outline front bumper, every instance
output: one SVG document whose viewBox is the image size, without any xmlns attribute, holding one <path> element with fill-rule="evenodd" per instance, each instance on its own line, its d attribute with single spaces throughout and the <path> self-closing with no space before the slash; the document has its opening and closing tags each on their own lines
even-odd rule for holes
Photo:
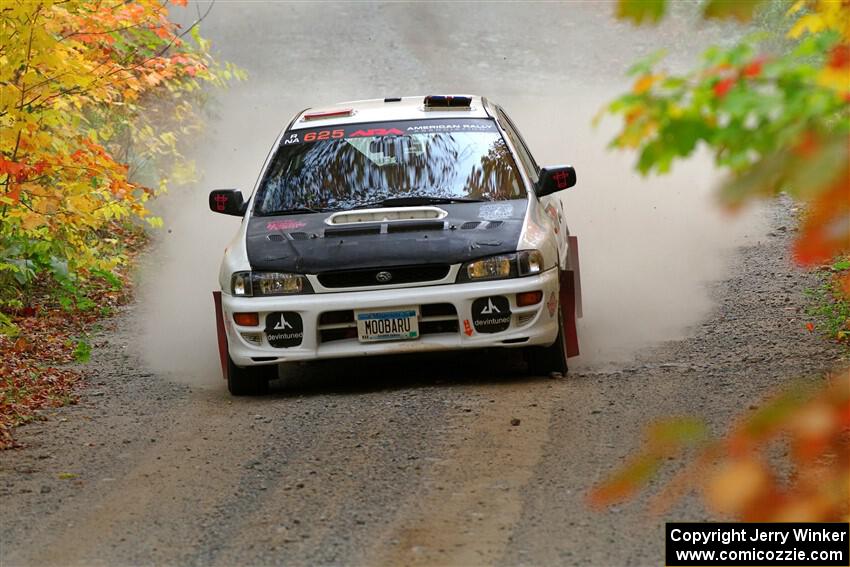
<svg viewBox="0 0 850 567">
<path fill-rule="evenodd" d="M 557 269 L 551 269 L 539 275 L 483 282 L 276 297 L 236 297 L 225 293 L 221 294 L 222 321 L 230 357 L 237 366 L 272 364 L 283 362 L 416 352 L 494 347 L 516 347 L 553 344 L 558 332 L 557 304 L 559 282 Z M 328 314 L 357 309 L 387 309 L 413 305 L 420 306 L 420 337 L 412 340 L 361 343 L 356 336 L 349 336 L 356 327 L 354 322 L 328 322 Z M 479 332 L 473 325 L 472 304 L 475 299 L 504 295 L 510 304 L 511 318 L 510 325 L 506 330 L 492 333 Z M 294 312 L 299 314 L 303 323 L 303 337 L 299 345 L 286 348 L 277 348 L 269 345 L 265 331 L 266 315 L 276 312 Z M 542 291 L 542 299 L 536 305 L 517 307 L 516 293 Z M 259 326 L 242 326 L 235 323 L 233 317 L 234 312 L 258 312 Z"/>
</svg>

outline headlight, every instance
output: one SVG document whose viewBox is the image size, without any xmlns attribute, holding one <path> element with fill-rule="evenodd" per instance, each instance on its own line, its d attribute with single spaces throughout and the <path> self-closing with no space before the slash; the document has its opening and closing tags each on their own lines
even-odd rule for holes
<svg viewBox="0 0 850 567">
<path fill-rule="evenodd" d="M 237 272 L 232 275 L 231 285 L 233 296 L 270 296 L 311 293 L 314 292 L 305 276 L 298 274 L 271 272 Z"/>
<path fill-rule="evenodd" d="M 500 279 L 538 274 L 544 270 L 543 256 L 538 250 L 527 250 L 511 254 L 495 256 L 469 262 L 463 265 L 459 273 L 458 281 L 472 281 Z"/>
<path fill-rule="evenodd" d="M 519 274 L 521 276 L 537 274 L 544 270 L 544 263 L 542 254 L 536 250 L 529 250 L 527 251 L 522 251 L 517 253 L 518 260 Z"/>
<path fill-rule="evenodd" d="M 251 272 L 237 272 L 232 275 L 231 286 L 233 295 L 238 296 L 249 296 L 253 295 L 251 281 Z"/>
<path fill-rule="evenodd" d="M 465 267 L 465 273 L 468 279 L 472 280 L 493 279 L 497 279 L 511 277 L 511 273 L 514 268 L 514 260 L 513 255 L 504 255 L 502 256 L 496 256 L 475 261 L 468 263 Z"/>
</svg>

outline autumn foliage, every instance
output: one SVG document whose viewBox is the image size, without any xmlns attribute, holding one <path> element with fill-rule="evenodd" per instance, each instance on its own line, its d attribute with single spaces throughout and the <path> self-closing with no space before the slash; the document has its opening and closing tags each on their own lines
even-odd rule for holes
<svg viewBox="0 0 850 567">
<path fill-rule="evenodd" d="M 40 276 L 84 281 L 100 270 L 108 272 L 124 260 L 121 244 L 112 233 L 116 224 L 141 222 L 156 226 L 159 222 L 147 209 L 150 199 L 164 189 L 170 177 L 188 176 L 178 145 L 180 135 L 192 134 L 202 84 L 223 84 L 234 72 L 229 66 L 219 67 L 212 59 L 196 25 L 184 30 L 168 19 L 169 4 L 151 0 L 122 1 L 44 0 L 0 3 L 0 239 L 0 300 L 13 307 L 26 286 Z"/>
<path fill-rule="evenodd" d="M 142 228 L 161 224 L 148 210 L 149 201 L 173 183 L 191 180 L 194 170 L 180 150 L 201 127 L 208 86 L 222 86 L 242 73 L 230 65 L 215 63 L 197 25 L 205 14 L 184 29 L 168 19 L 169 8 L 186 9 L 186 0 L 163 2 L 151 0 L 18 0 L 0 2 L 0 356 L 0 449 L 14 446 L 10 428 L 35 418 L 37 409 L 72 402 L 79 373 L 63 365 L 88 357 L 87 331 L 94 321 L 128 299 L 123 286 L 129 281 L 129 261 L 145 240 Z"/>
<path fill-rule="evenodd" d="M 696 450 L 696 456 L 653 500 L 652 509 L 659 513 L 665 510 L 678 498 L 692 490 L 701 492 L 707 505 L 715 514 L 747 521 L 847 521 L 850 500 L 850 371 L 845 370 L 828 378 L 826 388 L 814 388 L 810 385 L 797 384 L 772 397 L 756 410 L 742 418 L 725 437 L 710 442 L 704 425 L 696 419 L 682 418 L 657 423 L 648 428 L 643 450 L 631 459 L 617 474 L 594 490 L 589 497 L 594 506 L 610 505 L 633 496 L 648 483 L 667 460 L 688 450 Z M 782 456 L 777 465 L 777 454 Z"/>
<path fill-rule="evenodd" d="M 632 91 L 611 103 L 607 110 L 624 118 L 624 126 L 612 143 L 613 147 L 638 149 L 638 170 L 643 173 L 667 173 L 674 161 L 690 156 L 699 146 L 710 149 L 717 165 L 729 173 L 719 191 L 722 202 L 732 210 L 755 198 L 769 197 L 784 192 L 809 205 L 795 248 L 795 258 L 805 266 L 821 264 L 850 251 L 850 6 L 845 2 L 804 0 L 790 4 L 785 19 L 787 33 L 781 46 L 767 45 L 765 34 L 751 35 L 730 48 L 711 48 L 704 53 L 701 67 L 689 73 L 675 76 L 659 69 L 660 54 L 634 66 L 631 71 L 636 77 Z M 748 19 L 760 1 L 714 1 L 705 3 L 706 16 Z M 621 14 L 638 21 L 661 17 L 664 2 L 621 1 Z"/>
<path fill-rule="evenodd" d="M 636 77 L 631 91 L 611 103 L 605 111 L 623 117 L 623 126 L 611 146 L 638 150 L 637 169 L 644 174 L 667 172 L 675 160 L 688 157 L 699 148 L 707 148 L 727 175 L 718 192 L 722 203 L 732 211 L 751 200 L 786 193 L 802 204 L 804 212 L 794 247 L 794 259 L 803 266 L 819 266 L 850 254 L 850 2 L 829 0 L 802 0 L 786 4 L 747 0 L 709 0 L 702 4 L 704 17 L 750 21 L 758 7 L 782 6 L 781 33 L 752 34 L 729 48 L 711 48 L 704 53 L 702 65 L 688 74 L 670 75 L 659 68 L 660 55 L 635 65 L 631 71 Z M 666 461 L 688 449 L 696 452 L 691 464 L 663 489 L 653 508 L 661 510 L 690 490 L 700 491 L 707 506 L 718 515 L 750 521 L 848 521 L 850 504 L 850 371 L 843 369 L 826 378 L 823 387 L 792 386 L 779 393 L 758 410 L 742 418 L 727 435 L 710 442 L 704 424 L 694 418 L 673 419 L 649 426 L 643 449 L 589 495 L 593 505 L 606 506 L 631 497 L 650 482 Z M 665 11 L 665 1 L 619 0 L 619 15 L 637 22 L 661 20 Z M 850 272 L 844 259 L 829 266 L 839 271 L 844 282 L 838 286 L 850 299 Z"/>
</svg>

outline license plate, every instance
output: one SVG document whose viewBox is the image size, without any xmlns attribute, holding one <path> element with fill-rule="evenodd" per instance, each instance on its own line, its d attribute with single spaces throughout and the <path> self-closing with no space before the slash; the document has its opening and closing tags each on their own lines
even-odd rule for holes
<svg viewBox="0 0 850 567">
<path fill-rule="evenodd" d="M 369 342 L 418 339 L 419 335 L 418 322 L 418 307 L 401 307 L 390 310 L 385 310 L 354 311 L 358 330 L 358 337 L 361 342 Z"/>
</svg>

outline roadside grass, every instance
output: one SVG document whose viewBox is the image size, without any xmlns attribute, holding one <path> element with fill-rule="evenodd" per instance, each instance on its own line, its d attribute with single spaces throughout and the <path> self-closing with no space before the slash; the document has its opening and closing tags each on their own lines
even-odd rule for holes
<svg viewBox="0 0 850 567">
<path fill-rule="evenodd" d="M 815 320 L 809 330 L 816 329 L 828 338 L 836 340 L 850 348 L 850 300 L 840 284 L 841 278 L 850 273 L 850 255 L 839 258 L 822 268 L 824 275 L 822 283 L 816 288 L 805 290 L 809 303 L 806 313 Z"/>
<path fill-rule="evenodd" d="M 48 280 L 42 280 L 27 289 L 26 302 L 16 307 L 6 307 L 0 314 L 6 322 L 5 328 L 0 330 L 0 444 L 0 450 L 19 447 L 13 435 L 14 427 L 44 418 L 40 410 L 74 404 L 78 401 L 77 389 L 85 382 L 82 372 L 68 365 L 87 362 L 93 349 L 88 337 L 99 328 L 100 321 L 115 312 L 115 308 L 132 300 L 132 275 L 136 260 L 148 239 L 142 229 L 128 229 L 121 236 L 128 261 L 114 272 L 94 272 L 80 285 L 72 289 Z"/>
</svg>

